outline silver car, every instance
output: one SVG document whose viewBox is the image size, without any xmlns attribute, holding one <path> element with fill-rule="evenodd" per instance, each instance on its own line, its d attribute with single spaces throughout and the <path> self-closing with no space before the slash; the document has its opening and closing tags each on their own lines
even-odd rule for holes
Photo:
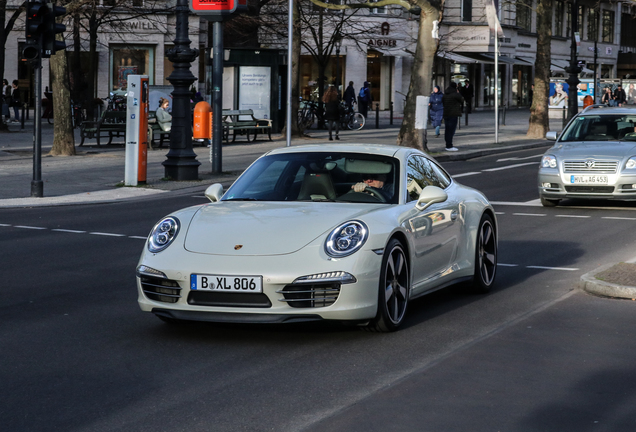
<svg viewBox="0 0 636 432">
<path fill-rule="evenodd" d="M 542 205 L 550 207 L 558 205 L 559 201 L 566 198 L 595 199 L 636 200 L 636 110 L 627 108 L 612 108 L 596 105 L 585 109 L 571 120 L 560 136 L 555 132 L 548 132 L 546 139 L 557 141 L 542 157 L 538 178 L 539 193 Z"/>
</svg>

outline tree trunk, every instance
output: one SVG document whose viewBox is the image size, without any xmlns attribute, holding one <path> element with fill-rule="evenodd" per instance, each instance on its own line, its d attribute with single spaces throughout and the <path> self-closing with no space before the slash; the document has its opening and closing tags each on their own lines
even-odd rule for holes
<svg viewBox="0 0 636 432">
<path fill-rule="evenodd" d="M 87 90 L 86 98 L 87 104 L 86 109 L 87 109 L 86 113 L 87 118 L 94 118 L 95 108 L 94 99 L 96 95 L 95 86 L 95 77 L 97 72 L 96 68 L 98 55 L 97 48 L 98 33 L 99 27 L 95 15 L 95 10 L 89 21 L 89 61 L 87 77 Z"/>
<path fill-rule="evenodd" d="M 549 109 L 548 105 L 551 56 L 551 38 L 552 12 L 552 6 L 553 0 L 539 0 L 537 7 L 537 55 L 535 63 L 535 68 L 534 87 L 532 105 L 530 111 L 529 128 L 527 132 L 527 138 L 544 138 L 549 129 Z"/>
<path fill-rule="evenodd" d="M 53 145 L 49 154 L 54 156 L 58 155 L 71 156 L 76 154 L 75 151 L 74 134 L 71 120 L 70 99 L 70 91 L 69 87 L 67 59 L 64 50 L 63 50 L 50 57 L 50 63 L 52 79 L 53 106 L 54 118 L 54 136 Z"/>
<path fill-rule="evenodd" d="M 298 117 L 300 97 L 300 66 L 301 44 L 301 23 L 299 7 L 299 1 L 293 2 L 293 14 L 292 18 L 293 24 L 292 55 L 292 84 L 291 105 L 292 113 L 291 117 L 292 121 L 292 135 L 300 137 L 304 136 L 304 131 L 301 127 L 300 129 L 297 121 Z"/>
<path fill-rule="evenodd" d="M 438 45 L 438 40 L 432 37 L 433 22 L 440 19 L 440 11 L 429 4 L 422 8 L 415 56 L 413 62 L 411 77 L 406 103 L 403 120 L 397 140 L 398 145 L 417 148 L 428 152 L 426 145 L 421 139 L 420 131 L 415 129 L 415 121 L 416 99 L 418 95 L 428 95 L 431 91 L 432 77 L 435 55 Z"/>
</svg>

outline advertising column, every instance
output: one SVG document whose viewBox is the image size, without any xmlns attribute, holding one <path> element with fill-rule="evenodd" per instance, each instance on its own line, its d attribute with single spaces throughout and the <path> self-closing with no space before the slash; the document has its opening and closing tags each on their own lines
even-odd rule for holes
<svg viewBox="0 0 636 432">
<path fill-rule="evenodd" d="M 149 87 L 148 76 L 142 75 L 128 75 L 126 133 L 125 172 L 125 186 L 133 186 L 146 183 L 147 167 L 148 125 L 148 103 Z"/>
</svg>

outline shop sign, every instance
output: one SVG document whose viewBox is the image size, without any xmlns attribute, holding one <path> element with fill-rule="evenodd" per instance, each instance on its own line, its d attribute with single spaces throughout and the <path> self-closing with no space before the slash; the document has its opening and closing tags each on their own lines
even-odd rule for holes
<svg viewBox="0 0 636 432">
<path fill-rule="evenodd" d="M 386 39 L 370 39 L 368 42 L 368 46 L 371 47 L 382 47 L 393 48 L 397 47 L 397 42 L 396 40 Z"/>
<path fill-rule="evenodd" d="M 237 9 L 240 0 L 190 0 L 190 8 L 193 13 L 204 16 L 207 15 L 225 15 L 234 13 Z M 246 5 L 246 0 L 244 2 Z"/>
</svg>

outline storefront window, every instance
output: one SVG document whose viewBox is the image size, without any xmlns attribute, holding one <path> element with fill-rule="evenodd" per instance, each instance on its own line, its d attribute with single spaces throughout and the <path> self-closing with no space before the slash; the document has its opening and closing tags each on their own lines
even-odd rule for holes
<svg viewBox="0 0 636 432">
<path fill-rule="evenodd" d="M 603 10 L 603 25 L 602 38 L 602 42 L 613 43 L 614 29 L 614 11 Z"/>
<path fill-rule="evenodd" d="M 319 92 L 319 66 L 314 60 L 312 56 L 301 56 L 300 63 L 300 91 L 302 99 L 318 101 Z M 324 72 L 324 89 L 329 84 L 335 82 L 336 76 L 336 71 L 340 74 L 339 83 L 342 88 L 342 78 L 345 74 L 345 56 L 339 55 L 339 68 L 336 67 L 337 63 L 336 61 L 337 57 L 333 54 Z M 362 87 L 362 83 L 355 83 L 357 87 Z"/>
<path fill-rule="evenodd" d="M 527 66 L 513 65 L 513 72 L 511 84 L 512 97 L 511 104 L 513 106 L 527 106 L 531 103 L 529 95 L 530 82 L 532 69 L 531 66 Z"/>
<path fill-rule="evenodd" d="M 555 5 L 555 36 L 563 36 L 563 20 L 565 5 L 563 1 L 557 1 Z"/>
<path fill-rule="evenodd" d="M 127 89 L 127 76 L 132 74 L 139 75 L 149 75 L 149 85 L 154 85 L 154 47 L 132 46 L 111 46 L 110 51 L 110 83 L 109 88 L 112 90 Z"/>
<path fill-rule="evenodd" d="M 483 106 L 495 106 L 494 95 L 495 90 L 494 81 L 494 64 L 484 64 L 483 91 Z M 498 89 L 499 103 L 501 107 L 503 102 L 502 97 L 503 92 L 502 89 L 502 82 L 505 82 L 505 66 L 500 66 L 498 76 Z"/>
<path fill-rule="evenodd" d="M 598 11 L 592 8 L 588 9 L 588 18 L 587 39 L 595 42 L 598 38 L 598 24 L 599 18 Z"/>
</svg>

